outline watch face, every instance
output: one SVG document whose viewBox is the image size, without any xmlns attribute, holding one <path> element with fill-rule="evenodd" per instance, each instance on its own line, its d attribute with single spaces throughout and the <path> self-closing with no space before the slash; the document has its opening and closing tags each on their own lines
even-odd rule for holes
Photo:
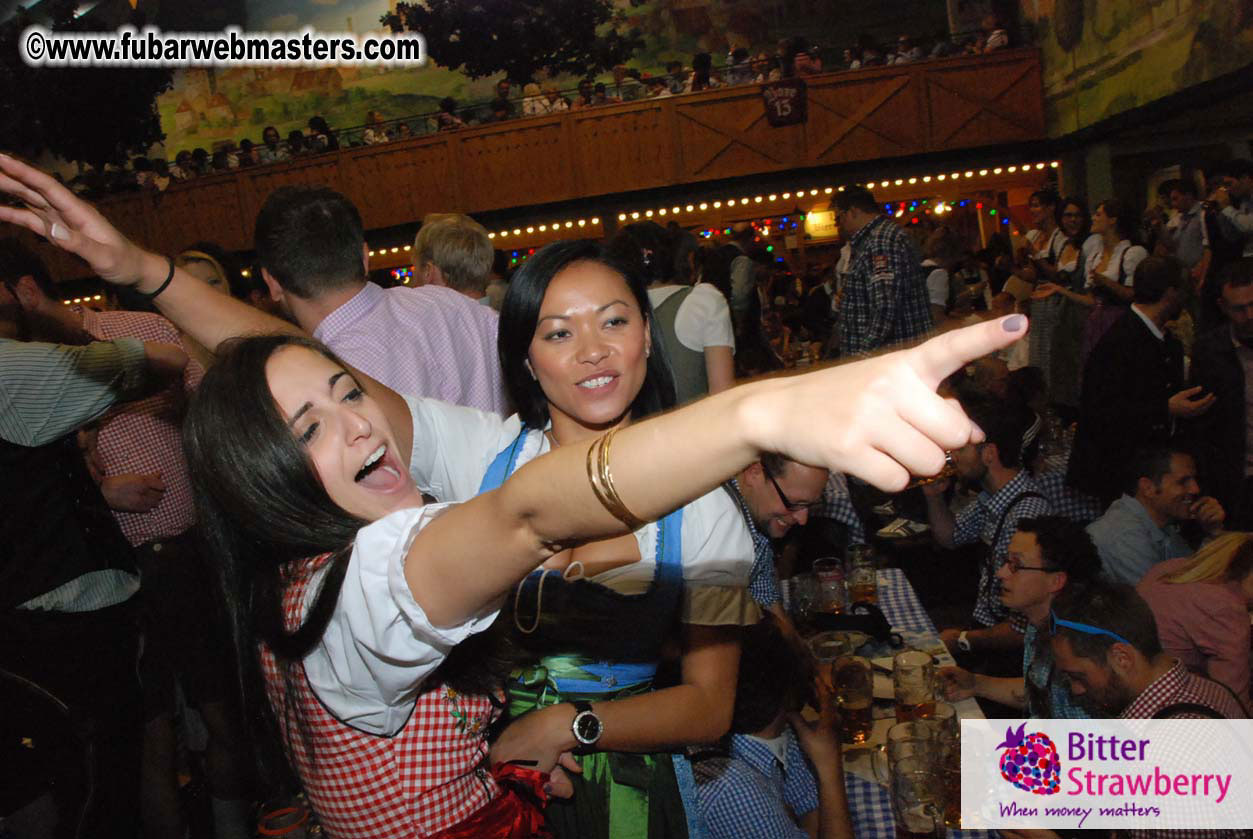
<svg viewBox="0 0 1253 839">
<path fill-rule="evenodd" d="M 585 744 L 591 744 L 597 741 L 601 732 L 601 722 L 591 711 L 580 713 L 574 722 L 574 732 L 577 738 Z"/>
</svg>

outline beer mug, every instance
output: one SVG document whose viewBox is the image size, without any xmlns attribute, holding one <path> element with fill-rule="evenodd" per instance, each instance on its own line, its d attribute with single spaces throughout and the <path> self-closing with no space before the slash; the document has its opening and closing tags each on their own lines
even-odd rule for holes
<svg viewBox="0 0 1253 839">
<path fill-rule="evenodd" d="M 818 578 L 813 574 L 797 574 L 790 579 L 788 588 L 790 595 L 790 612 L 798 628 L 803 631 L 811 625 L 813 614 L 820 610 L 820 592 Z"/>
<path fill-rule="evenodd" d="M 893 679 L 897 721 L 901 722 L 932 717 L 935 709 L 935 670 L 932 657 L 923 651 L 908 650 L 895 655 L 893 662 Z"/>
<path fill-rule="evenodd" d="M 853 649 L 847 637 L 841 633 L 829 632 L 823 632 L 812 637 L 809 642 L 810 649 L 816 661 L 818 676 L 826 687 L 835 690 L 833 669 L 839 659 L 853 656 Z"/>
<path fill-rule="evenodd" d="M 854 556 L 850 559 L 846 572 L 846 580 L 849 603 L 864 602 L 878 604 L 877 572 L 873 556 L 865 554 L 860 556 Z"/>
<path fill-rule="evenodd" d="M 873 729 L 873 674 L 870 662 L 863 657 L 848 655 L 836 659 L 833 665 L 833 680 L 836 699 L 840 711 L 842 734 L 845 743 L 860 744 L 868 741 Z"/>
<path fill-rule="evenodd" d="M 834 614 L 840 614 L 844 611 L 846 595 L 843 562 L 837 557 L 824 557 L 815 560 L 812 569 L 819 582 L 821 605 L 821 610 Z"/>
<path fill-rule="evenodd" d="M 931 839 L 945 836 L 942 805 L 939 799 L 939 785 L 934 766 L 926 761 L 910 757 L 899 760 L 892 768 L 890 792 L 897 839 Z"/>
<path fill-rule="evenodd" d="M 934 728 L 920 721 L 914 721 L 894 724 L 888 731 L 884 743 L 879 745 L 872 754 L 872 767 L 877 778 L 885 784 L 890 783 L 892 770 L 899 761 L 909 759 L 927 763 L 934 769 L 936 765 L 937 745 Z"/>
</svg>

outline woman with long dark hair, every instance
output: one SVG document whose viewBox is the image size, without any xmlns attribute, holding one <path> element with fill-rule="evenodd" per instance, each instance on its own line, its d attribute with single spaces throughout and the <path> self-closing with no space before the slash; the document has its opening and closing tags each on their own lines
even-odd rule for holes
<svg viewBox="0 0 1253 839">
<path fill-rule="evenodd" d="M 647 368 L 647 294 L 593 257 L 595 253 L 564 246 L 537 256 L 525 281 L 511 286 L 517 322 L 502 323 L 502 348 L 528 341 L 529 353 L 513 369 L 514 402 L 551 418 L 551 441 L 533 413 L 534 427 L 493 460 L 481 488 L 486 491 L 463 504 L 425 504 L 404 465 L 444 456 L 428 450 L 413 422 L 423 408 L 346 367 L 317 343 L 287 334 L 252 338 L 219 346 L 234 330 L 290 328 L 207 288 L 162 257 L 137 248 L 88 205 L 47 175 L 0 154 L 0 190 L 20 199 L 22 206 L 0 206 L 0 221 L 18 224 L 85 259 L 105 279 L 154 297 L 160 310 L 220 355 L 202 384 L 185 435 L 208 527 L 214 532 L 231 598 L 242 653 L 259 654 L 268 706 L 288 756 L 330 836 L 527 836 L 542 829 L 526 798 L 506 786 L 512 771 L 500 763 L 532 761 L 540 772 L 552 771 L 563 753 L 580 746 L 646 751 L 656 747 L 637 732 L 657 725 L 671 743 L 690 739 L 681 707 L 655 721 L 647 695 L 587 706 L 579 703 L 552 705 L 515 722 L 495 744 L 489 773 L 485 730 L 494 715 L 492 697 L 477 690 L 493 668 L 473 655 L 459 662 L 451 651 L 461 642 L 487 628 L 508 591 L 537 564 L 549 571 L 513 618 L 537 630 L 546 615 L 564 611 L 559 587 L 544 584 L 584 574 L 601 575 L 643 564 L 640 539 L 622 538 L 697 498 L 768 451 L 853 474 L 888 489 L 900 489 L 911 474 L 935 474 L 945 453 L 980 438 L 960 409 L 933 394 L 938 382 L 969 360 L 999 349 L 1026 332 L 1021 316 L 954 332 L 914 349 L 803 376 L 749 384 L 631 427 L 622 419 L 667 397 L 662 380 L 643 388 L 639 355 L 622 356 L 640 343 Z M 737 646 L 719 632 L 712 643 L 690 644 L 682 667 L 695 673 L 729 661 L 733 691 Z M 732 585 L 682 609 L 740 604 L 735 570 L 722 575 Z M 646 648 L 653 633 L 647 623 L 614 625 L 608 631 Z M 660 544 L 654 562 L 656 579 L 673 578 L 673 545 Z M 723 718 L 696 721 L 702 737 L 713 739 L 727 727 Z M 578 689 L 581 678 L 602 676 L 595 665 L 561 673 Z M 521 686 L 545 704 L 547 676 Z M 429 448 L 453 449 L 458 428 Z M 592 427 L 583 427 L 571 412 L 587 410 Z M 697 702 L 705 691 L 686 689 L 679 696 Z M 520 369 L 535 377 L 534 386 L 516 381 Z M 611 825 L 619 800 L 599 817 Z"/>
<path fill-rule="evenodd" d="M 758 616 L 745 588 L 754 555 L 736 503 L 720 488 L 628 536 L 577 547 L 561 560 L 575 570 L 564 575 L 540 572 L 517 591 L 510 620 L 515 641 L 526 653 L 526 664 L 510 683 L 511 712 L 518 720 L 504 731 L 495 748 L 506 760 L 563 731 L 564 702 L 592 702 L 607 731 L 596 752 L 584 756 L 573 799 L 548 806 L 549 824 L 559 836 L 588 837 L 634 829 L 642 835 L 685 835 L 687 815 L 680 794 L 688 767 L 670 756 L 673 746 L 717 740 L 729 725 L 738 657 L 738 628 Z M 506 388 L 518 414 L 508 420 L 430 400 L 412 400 L 415 445 L 410 470 L 418 484 L 440 500 L 463 500 L 499 484 L 513 469 L 550 450 L 576 444 L 675 406 L 675 388 L 657 319 L 653 317 L 642 264 L 636 253 L 585 242 L 564 242 L 541 249 L 515 273 L 500 314 L 499 351 Z M 673 688 L 651 689 L 662 646 L 679 628 L 681 678 Z"/>
</svg>

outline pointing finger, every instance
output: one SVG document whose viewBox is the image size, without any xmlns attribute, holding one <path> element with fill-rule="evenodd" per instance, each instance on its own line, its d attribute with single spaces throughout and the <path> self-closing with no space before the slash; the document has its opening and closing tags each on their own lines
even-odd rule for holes
<svg viewBox="0 0 1253 839">
<path fill-rule="evenodd" d="M 947 332 L 907 351 L 908 360 L 927 386 L 933 389 L 944 379 L 968 363 L 1005 347 L 1026 335 L 1029 322 L 1025 316 L 1016 314 L 968 327 Z"/>
</svg>

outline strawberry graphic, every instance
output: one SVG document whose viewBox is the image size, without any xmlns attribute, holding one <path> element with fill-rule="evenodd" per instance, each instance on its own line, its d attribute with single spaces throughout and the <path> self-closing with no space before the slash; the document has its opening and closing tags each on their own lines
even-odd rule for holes
<svg viewBox="0 0 1253 839">
<path fill-rule="evenodd" d="M 1060 765 L 1055 744 L 1045 733 L 1037 732 L 1024 735 L 1026 722 L 1015 731 L 1008 726 L 1004 741 L 996 748 L 1003 748 L 999 764 L 1002 777 L 1018 788 L 1039 795 L 1051 795 L 1059 792 L 1060 780 Z"/>
</svg>

